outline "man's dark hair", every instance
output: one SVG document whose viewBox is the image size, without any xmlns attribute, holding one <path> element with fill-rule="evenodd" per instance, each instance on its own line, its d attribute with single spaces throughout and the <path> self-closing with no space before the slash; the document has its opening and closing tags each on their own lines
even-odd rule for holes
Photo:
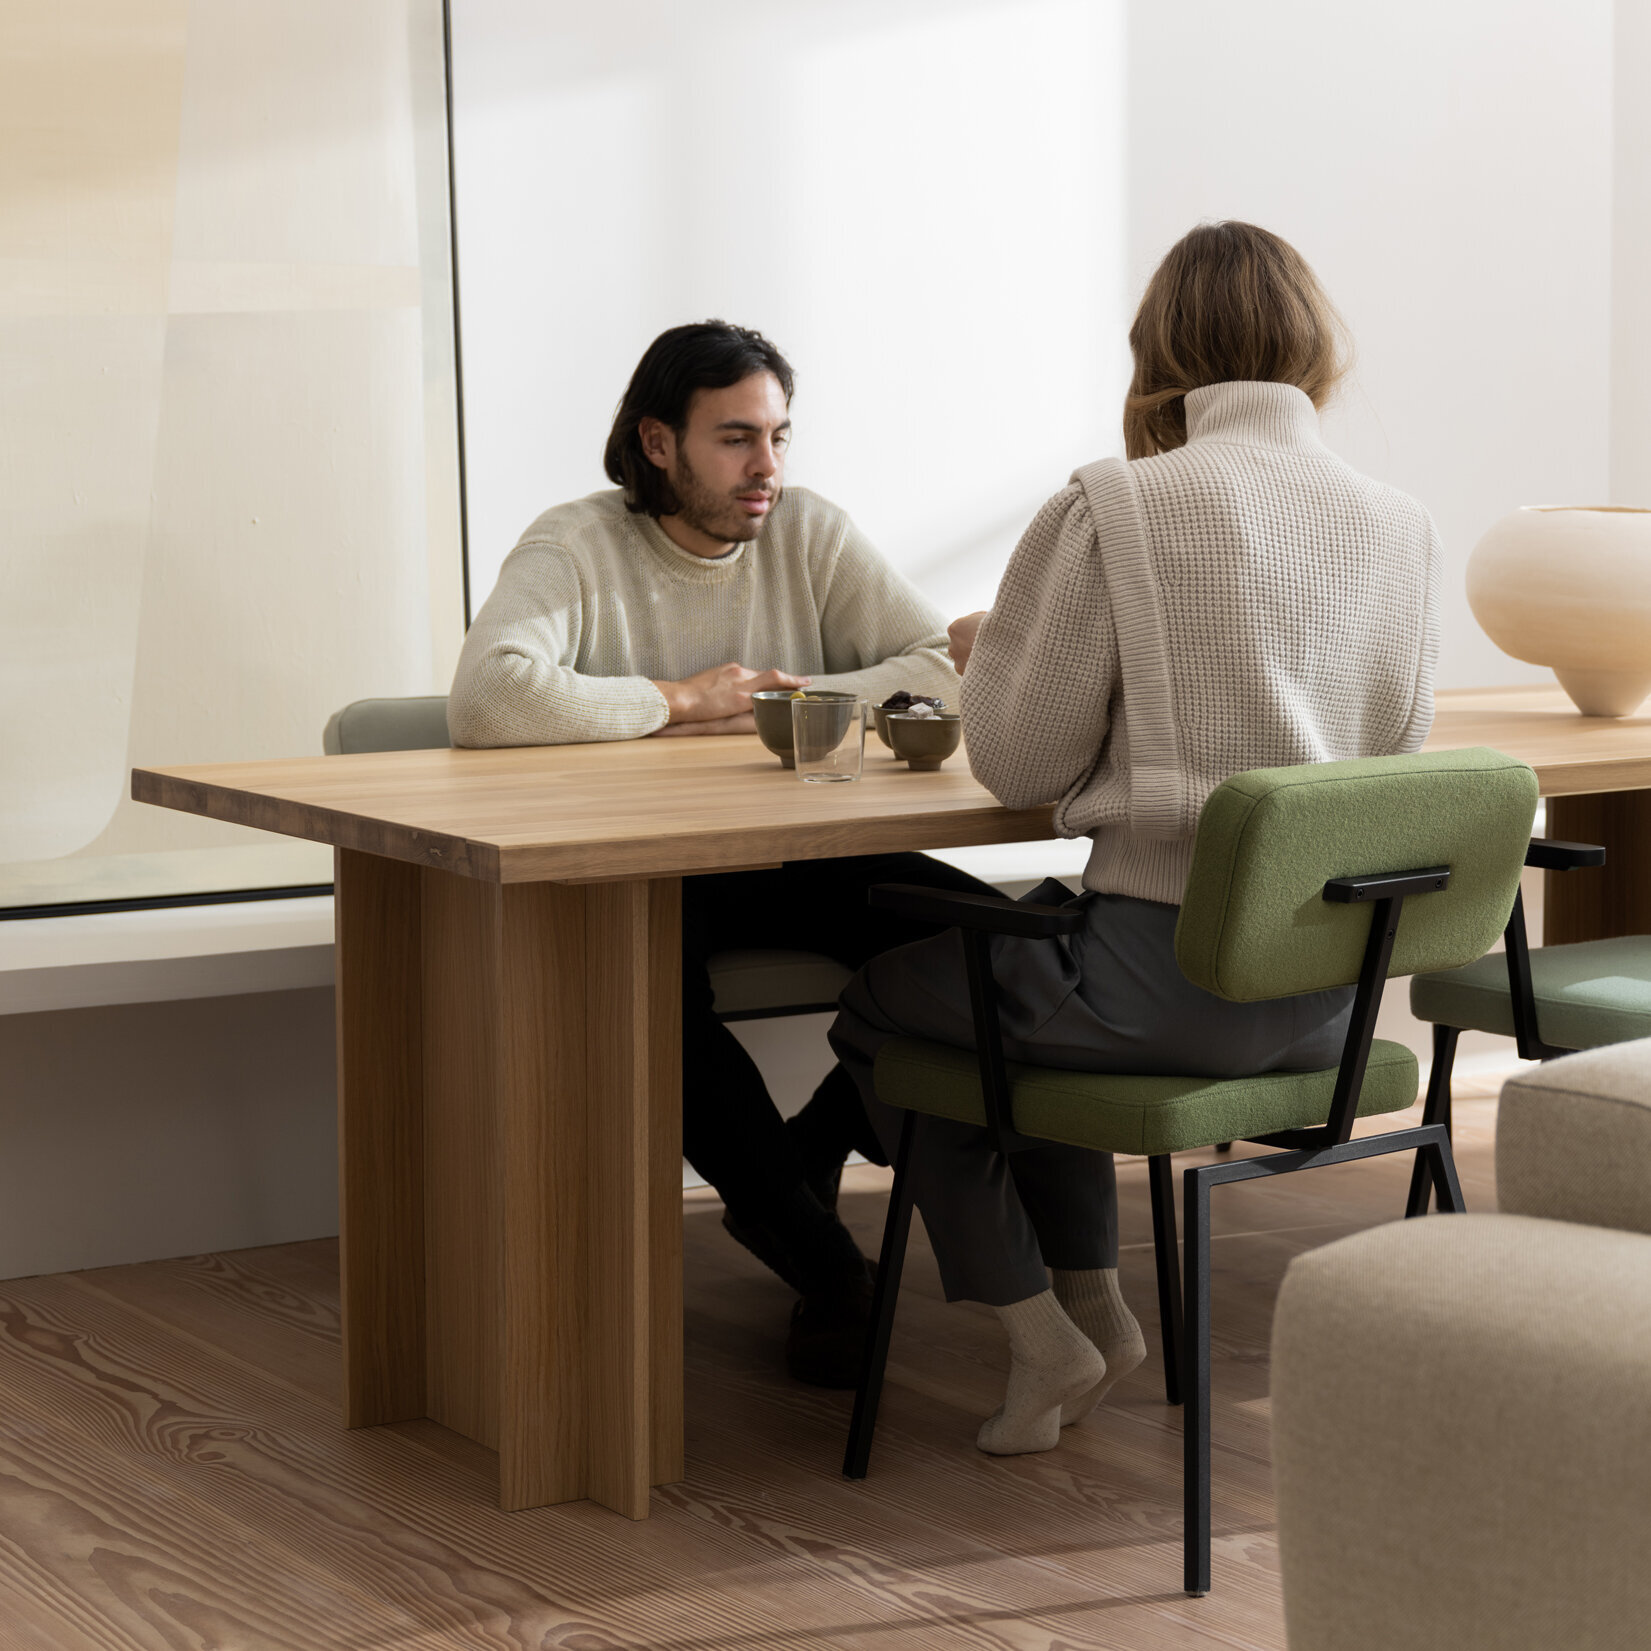
<svg viewBox="0 0 1651 1651">
<path fill-rule="evenodd" d="M 604 454 L 605 474 L 624 489 L 627 510 L 656 517 L 673 514 L 681 507 L 665 471 L 649 460 L 642 449 L 638 426 L 644 417 L 658 418 L 680 436 L 686 427 L 690 402 L 696 390 L 727 388 L 760 371 L 774 374 L 789 406 L 793 391 L 793 372 L 783 354 L 759 332 L 716 320 L 674 327 L 658 336 L 644 353 L 617 409 Z"/>
</svg>

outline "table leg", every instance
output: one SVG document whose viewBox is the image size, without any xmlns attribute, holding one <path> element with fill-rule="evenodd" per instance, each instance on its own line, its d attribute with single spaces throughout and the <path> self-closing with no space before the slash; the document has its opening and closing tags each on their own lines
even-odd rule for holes
<svg viewBox="0 0 1651 1651">
<path fill-rule="evenodd" d="M 649 882 L 649 1052 L 649 1239 L 652 1484 L 674 1483 L 685 1477 L 683 1402 L 683 1297 L 681 879 L 669 878 Z"/>
<path fill-rule="evenodd" d="M 340 849 L 335 856 L 340 1185 L 340 1245 L 345 1425 L 374 1425 L 421 1416 L 426 1413 L 421 993 L 421 874 L 418 867 L 364 853 Z"/>
<path fill-rule="evenodd" d="M 650 1484 L 681 1476 L 681 1247 L 678 884 L 673 880 L 573 887 L 553 884 L 489 885 L 427 868 L 422 902 L 428 1415 L 499 1451 L 501 1504 L 514 1509 L 589 1496 L 634 1518 L 646 1516 Z"/>
<path fill-rule="evenodd" d="M 1551 798 L 1548 803 L 1547 834 L 1564 840 L 1603 844 L 1608 852 L 1604 868 L 1545 873 L 1543 943 L 1555 944 L 1651 932 L 1651 790 Z"/>
</svg>

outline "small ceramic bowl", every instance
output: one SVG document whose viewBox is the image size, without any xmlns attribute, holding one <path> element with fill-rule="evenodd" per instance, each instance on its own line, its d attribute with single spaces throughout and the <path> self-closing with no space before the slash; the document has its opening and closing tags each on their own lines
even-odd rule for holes
<svg viewBox="0 0 1651 1651">
<path fill-rule="evenodd" d="M 884 746 L 892 751 L 893 747 L 889 732 L 887 720 L 889 716 L 902 713 L 892 711 L 884 705 L 874 705 L 871 709 L 875 721 L 876 731 Z"/>
<path fill-rule="evenodd" d="M 765 747 L 778 757 L 787 770 L 795 767 L 791 706 L 795 690 L 769 690 L 754 693 L 751 697 L 758 735 Z M 807 693 L 810 699 L 838 701 L 857 699 L 857 695 L 845 692 L 809 689 Z"/>
<path fill-rule="evenodd" d="M 961 719 L 956 712 L 940 712 L 930 718 L 895 712 L 886 714 L 890 745 L 896 757 L 906 760 L 911 770 L 937 770 L 945 759 L 956 752 L 961 742 Z"/>
</svg>

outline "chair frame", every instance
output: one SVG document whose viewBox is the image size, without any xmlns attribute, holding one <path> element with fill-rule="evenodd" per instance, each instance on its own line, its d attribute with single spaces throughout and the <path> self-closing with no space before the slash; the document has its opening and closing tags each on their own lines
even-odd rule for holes
<svg viewBox="0 0 1651 1651">
<path fill-rule="evenodd" d="M 1351 1134 L 1404 900 L 1444 889 L 1450 880 L 1449 867 L 1335 878 L 1324 884 L 1323 899 L 1371 906 L 1371 921 L 1327 1123 L 1250 1138 L 1252 1144 L 1281 1149 L 1266 1155 L 1191 1167 L 1182 1172 L 1186 1285 L 1176 1247 L 1173 1175 L 1169 1154 L 1148 1156 L 1167 1401 L 1187 1402 L 1184 1426 L 1184 1589 L 1193 1597 L 1209 1593 L 1211 1578 L 1209 1197 L 1215 1185 L 1286 1174 L 1398 1152 L 1415 1152 L 1440 1189 L 1440 1211 L 1454 1214 L 1464 1208 L 1447 1130 L 1436 1122 L 1352 1140 Z M 1077 930 L 1083 917 L 1074 910 L 882 884 L 868 893 L 874 904 L 963 931 L 986 1132 L 999 1152 L 1043 1143 L 1016 1130 L 990 952 L 992 934 L 1044 939 Z M 845 1477 L 861 1480 L 867 1474 L 914 1201 L 911 1166 L 920 1147 L 925 1115 L 909 1110 L 903 1119 L 866 1348 L 843 1465 Z"/>
<path fill-rule="evenodd" d="M 717 1019 L 726 1025 L 750 1021 L 793 1017 L 825 1013 L 836 1013 L 841 1006 L 837 999 L 825 1002 L 806 1002 L 755 1009 L 718 1012 Z"/>
<path fill-rule="evenodd" d="M 1548 1043 L 1540 1036 L 1522 894 L 1516 894 L 1504 935 L 1511 1008 L 1517 1052 L 1521 1059 L 1546 1061 L 1575 1051 Z M 1452 1128 L 1451 1079 L 1461 1028 L 1435 1023 L 1430 1071 L 1423 1116 L 1424 1123 L 1441 1125 L 1448 1134 Z M 1605 847 L 1548 838 L 1531 839 L 1524 864 L 1528 867 L 1560 872 L 1602 866 L 1606 859 Z M 1433 1194 L 1433 1182 L 1420 1159 L 1413 1170 L 1405 1216 L 1412 1217 L 1426 1213 Z"/>
</svg>

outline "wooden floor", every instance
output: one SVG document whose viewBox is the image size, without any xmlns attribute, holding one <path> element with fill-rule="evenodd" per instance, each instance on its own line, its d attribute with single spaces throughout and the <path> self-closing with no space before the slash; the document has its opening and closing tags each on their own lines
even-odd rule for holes
<svg viewBox="0 0 1651 1651">
<path fill-rule="evenodd" d="M 317 1242 L 0 1284 L 0 1646 L 37 1651 L 334 1651 L 538 1648 L 548 1651 L 967 1648 L 1008 1651 L 1283 1646 L 1268 1470 L 1267 1343 L 1273 1297 L 1291 1256 L 1401 1211 L 1409 1164 L 1394 1158 L 1219 1189 L 1214 1198 L 1214 1593 L 1191 1601 L 1179 1591 L 1180 1417 L 1162 1399 L 1144 1163 L 1120 1160 L 1124 1281 L 1154 1349 L 1148 1363 L 1051 1454 L 998 1461 L 975 1451 L 973 1433 L 1000 1396 L 1006 1349 L 989 1313 L 942 1304 L 927 1248 L 914 1242 L 871 1477 L 852 1485 L 838 1475 L 850 1396 L 793 1385 L 778 1368 L 789 1294 L 722 1234 L 716 1202 L 696 1193 L 688 1201 L 688 1480 L 655 1492 L 651 1519 L 635 1524 L 587 1503 L 506 1515 L 494 1507 L 491 1457 L 432 1423 L 346 1433 L 339 1427 L 336 1248 Z M 1459 1160 L 1470 1209 L 1492 1206 L 1493 1081 L 1459 1085 Z M 869 1250 L 876 1246 L 886 1171 L 851 1171 L 844 1212 Z"/>
</svg>

